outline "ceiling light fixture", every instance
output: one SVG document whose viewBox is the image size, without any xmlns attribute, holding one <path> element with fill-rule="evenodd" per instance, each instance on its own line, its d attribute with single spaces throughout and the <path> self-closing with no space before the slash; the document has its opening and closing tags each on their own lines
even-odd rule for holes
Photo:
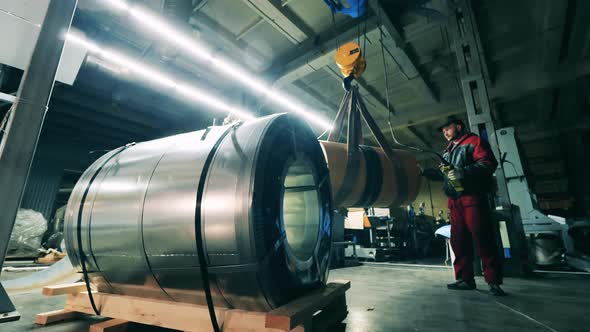
<svg viewBox="0 0 590 332">
<path fill-rule="evenodd" d="M 180 82 L 175 78 L 162 73 L 147 65 L 139 62 L 116 51 L 103 48 L 75 32 L 70 31 L 67 36 L 68 41 L 82 46 L 98 56 L 116 64 L 124 68 L 149 81 L 170 89 L 183 96 L 202 104 L 218 110 L 231 113 L 242 119 L 252 119 L 256 116 L 249 112 L 226 104 L 223 100 L 207 93 L 186 83 Z"/>
<path fill-rule="evenodd" d="M 190 36 L 177 29 L 158 16 L 154 15 L 143 9 L 135 6 L 129 6 L 126 2 L 119 0 L 103 0 L 115 8 L 127 12 L 131 18 L 132 18 L 144 28 L 154 34 L 159 36 L 167 41 L 172 42 L 181 49 L 188 53 L 193 57 L 212 64 L 211 68 L 228 76 L 238 81 L 248 88 L 253 90 L 265 96 L 277 104 L 285 108 L 302 116 L 312 123 L 317 125 L 324 129 L 332 129 L 331 122 L 312 112 L 306 110 L 306 106 L 292 99 L 288 96 L 276 90 L 269 84 L 261 80 L 254 78 L 254 75 L 225 59 L 213 55 L 214 51 L 213 49 L 196 41 Z"/>
</svg>

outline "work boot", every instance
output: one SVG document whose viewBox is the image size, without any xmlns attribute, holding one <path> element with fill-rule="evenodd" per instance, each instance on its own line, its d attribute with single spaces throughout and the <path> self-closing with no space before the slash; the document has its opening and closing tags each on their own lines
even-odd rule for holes
<svg viewBox="0 0 590 332">
<path fill-rule="evenodd" d="M 490 294 L 496 296 L 505 296 L 508 294 L 502 290 L 498 284 L 489 284 L 490 289 L 489 290 Z"/>
<path fill-rule="evenodd" d="M 466 281 L 462 279 L 459 279 L 453 283 L 447 284 L 447 288 L 453 290 L 472 290 L 476 289 L 476 287 L 475 280 L 472 280 Z"/>
</svg>

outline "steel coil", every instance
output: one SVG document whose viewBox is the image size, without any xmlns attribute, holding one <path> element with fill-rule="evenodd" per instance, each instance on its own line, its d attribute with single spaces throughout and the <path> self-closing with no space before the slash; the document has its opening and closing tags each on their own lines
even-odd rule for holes
<svg viewBox="0 0 590 332">
<path fill-rule="evenodd" d="M 205 303 L 198 250 L 204 251 L 214 306 L 264 311 L 277 307 L 296 297 L 305 290 L 324 284 L 327 278 L 331 244 L 331 190 L 328 169 L 319 143 L 307 125 L 290 115 L 283 114 L 261 118 L 238 125 L 211 127 L 207 129 L 127 146 L 109 152 L 96 161 L 82 176 L 76 185 L 69 200 L 65 220 L 65 239 L 69 258 L 76 269 L 81 272 L 81 251 L 92 281 L 102 291 L 128 295 L 200 304 Z M 82 249 L 77 244 L 78 231 L 82 237 Z M 202 248 L 198 246 L 197 234 L 202 236 Z"/>
</svg>

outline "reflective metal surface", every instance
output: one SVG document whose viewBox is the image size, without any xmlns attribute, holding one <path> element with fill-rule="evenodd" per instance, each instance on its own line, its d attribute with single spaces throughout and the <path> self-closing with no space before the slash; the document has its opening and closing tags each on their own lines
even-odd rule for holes
<svg viewBox="0 0 590 332">
<path fill-rule="evenodd" d="M 101 290 L 129 295 L 201 304 L 205 303 L 197 253 L 196 232 L 201 232 L 209 273 L 209 280 L 215 305 L 252 310 L 269 310 L 298 296 L 305 290 L 326 283 L 331 243 L 331 197 L 328 170 L 319 144 L 308 126 L 289 115 L 274 115 L 234 126 L 212 127 L 204 130 L 141 143 L 112 151 L 99 159 L 83 174 L 71 195 L 65 218 L 65 237 L 68 256 L 77 271 L 81 270 L 76 240 L 77 232 L 82 231 L 82 245 L 92 280 Z M 76 228 L 81 207 L 81 229 Z"/>
<path fill-rule="evenodd" d="M 317 187 L 312 170 L 305 160 L 301 159 L 291 164 L 288 168 L 284 183 L 283 210 L 283 215 L 286 233 L 286 239 L 290 246 L 294 254 L 298 259 L 305 260 L 309 259 L 313 254 L 314 248 L 317 241 L 319 224 L 320 202 Z"/>
<path fill-rule="evenodd" d="M 398 174 L 394 169 L 392 163 L 381 148 L 359 145 L 361 155 L 358 175 L 354 180 L 353 189 L 347 192 L 338 207 L 348 208 L 353 207 L 389 207 L 393 205 L 401 205 L 414 201 L 419 191 L 421 179 L 416 158 L 411 152 L 400 150 L 395 150 L 396 156 L 400 159 L 401 173 L 405 178 L 407 185 L 404 201 L 398 197 L 400 179 Z M 348 151 L 346 144 L 326 141 L 320 141 L 323 150 L 330 170 L 330 175 L 333 192 L 338 192 L 343 184 L 346 173 Z"/>
</svg>

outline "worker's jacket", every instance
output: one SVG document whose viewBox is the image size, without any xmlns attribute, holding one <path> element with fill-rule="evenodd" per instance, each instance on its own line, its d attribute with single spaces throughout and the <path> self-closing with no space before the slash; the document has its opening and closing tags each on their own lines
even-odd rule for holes
<svg viewBox="0 0 590 332">
<path fill-rule="evenodd" d="M 482 195 L 491 193 L 494 188 L 493 174 L 496 169 L 498 164 L 489 145 L 489 143 L 473 133 L 466 133 L 456 140 L 450 142 L 443 155 L 444 159 L 451 164 L 456 169 L 463 170 L 464 176 L 461 182 L 464 189 L 463 193 L 457 193 L 451 185 L 446 177 L 443 176 L 444 182 L 443 188 L 446 195 L 453 198 L 470 195 Z"/>
</svg>

